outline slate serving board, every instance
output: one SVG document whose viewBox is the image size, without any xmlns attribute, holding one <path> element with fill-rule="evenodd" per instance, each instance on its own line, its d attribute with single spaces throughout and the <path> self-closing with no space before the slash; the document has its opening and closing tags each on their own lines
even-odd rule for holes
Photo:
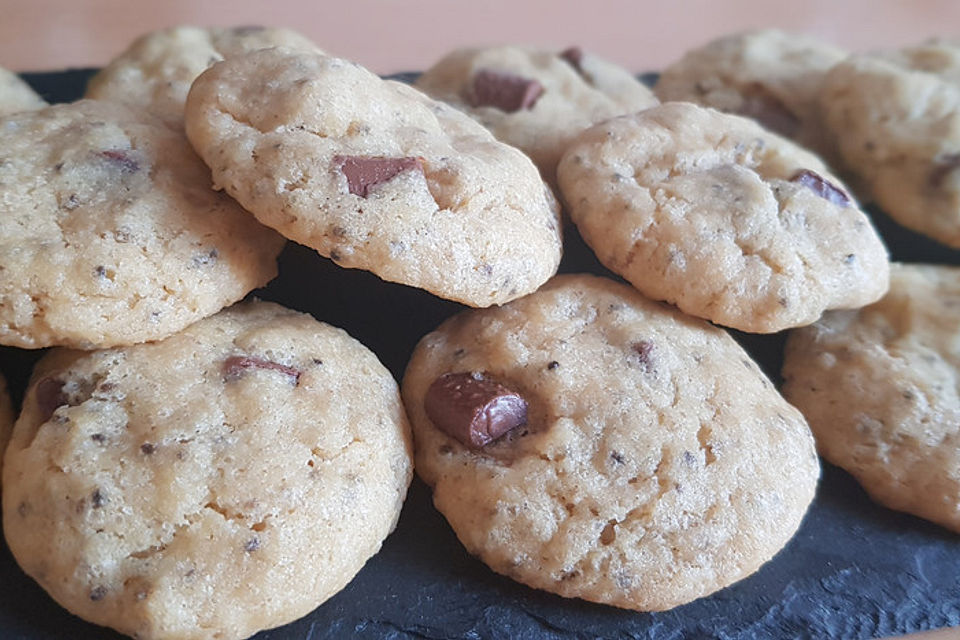
<svg viewBox="0 0 960 640">
<path fill-rule="evenodd" d="M 694 638 L 869 638 L 960 625 L 960 537 L 925 521 L 875 506 L 848 474 L 825 463 L 818 494 L 794 540 L 756 574 L 714 595 L 667 612 L 644 614 L 563 598 L 524 587 L 494 573 L 465 552 L 441 515 L 432 508 L 429 489 L 415 479 L 396 530 L 348 587 L 301 620 L 257 635 L 256 639 L 311 640 L 348 637 L 376 639 L 421 638 L 629 638 L 667 640 Z M 290 242 L 280 258 L 280 277 L 254 294 L 312 314 L 318 319 L 343 328 L 374 351 L 399 380 L 416 341 L 462 307 L 409 287 L 386 283 L 367 272 L 342 269 L 306 248 Z M 17 567 L 4 543 L 0 551 L 0 639 L 121 638 L 111 631 L 85 623 L 59 607 Z M 879 212 L 871 212 L 895 260 L 960 264 L 960 254 L 901 228 Z M 63 102 L 78 98 L 92 70 L 73 70 L 61 73 L 25 74 L 25 78 L 50 102 Z M 778 382 L 784 336 L 735 335 L 773 379 Z M 17 403 L 31 367 L 40 353 L 0 347 L 0 367 L 10 383 Z M 569 231 L 561 271 L 608 274 L 575 232 Z"/>
</svg>

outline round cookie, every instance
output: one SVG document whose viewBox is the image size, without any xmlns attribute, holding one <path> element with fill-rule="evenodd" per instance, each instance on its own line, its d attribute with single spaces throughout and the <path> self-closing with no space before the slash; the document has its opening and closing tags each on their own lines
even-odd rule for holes
<svg viewBox="0 0 960 640">
<path fill-rule="evenodd" d="M 562 250 L 558 205 L 531 162 L 516 149 L 503 144 L 467 116 L 398 82 L 384 81 L 358 65 L 336 58 L 281 49 L 270 49 L 232 58 L 213 66 L 195 82 L 187 100 L 186 127 L 191 142 L 213 171 L 214 181 L 265 224 L 347 267 L 369 270 L 385 280 L 423 288 L 439 296 L 474 306 L 497 305 L 535 290 L 556 271 Z"/>
<path fill-rule="evenodd" d="M 277 274 L 276 259 L 284 239 L 261 225 L 230 198 L 211 189 L 209 171 L 192 151 L 183 135 L 144 114 L 137 114 L 120 104 L 84 101 L 0 118 L 4 143 L 0 150 L 0 296 L 0 343 L 29 349 L 61 344 L 82 349 L 135 343 L 165 337 L 239 299 Z"/>
<path fill-rule="evenodd" d="M 853 56 L 830 71 L 824 80 L 821 96 L 821 106 L 829 132 L 836 137 L 838 148 L 846 166 L 857 178 L 872 199 L 897 222 L 952 247 L 960 247 L 960 159 L 960 84 L 949 70 L 943 72 L 929 68 L 930 56 L 903 54 L 880 56 Z"/>
<path fill-rule="evenodd" d="M 787 342 L 783 371 L 785 396 L 804 413 L 814 433 L 819 451 L 826 459 L 852 473 L 874 500 L 891 508 L 906 511 L 960 532 L 960 361 L 957 310 L 960 305 L 960 267 L 893 264 L 890 291 L 880 302 L 856 311 L 830 312 L 814 325 L 792 332 Z"/>
<path fill-rule="evenodd" d="M 689 314 L 749 332 L 768 333 L 813 322 L 828 308 L 855 308 L 879 299 L 888 287 L 887 253 L 879 237 L 840 183 L 816 156 L 765 130 L 751 120 L 684 103 L 668 103 L 638 114 L 612 119 L 585 132 L 570 146 L 558 168 L 559 183 L 573 220 L 602 263 L 650 297 L 671 302 Z"/>
<path fill-rule="evenodd" d="M 818 108 L 818 96 L 824 73 L 848 56 L 845 51 L 810 37 L 774 29 L 764 29 L 722 37 L 688 53 L 661 73 L 654 90 L 661 101 L 685 101 L 752 118 L 768 129 L 820 152 L 832 151 L 832 141 L 824 135 Z"/>
<path fill-rule="evenodd" d="M 278 46 L 320 51 L 309 39 L 289 29 L 252 26 L 229 28 L 205 28 L 193 26 L 178 26 L 148 33 L 135 40 L 129 48 L 112 61 L 89 81 L 86 94 L 87 98 L 123 102 L 136 109 L 147 110 L 171 123 L 182 126 L 185 100 L 192 82 L 209 66 L 225 58 L 260 49 Z"/>
<path fill-rule="evenodd" d="M 534 294 L 495 309 L 467 311 L 448 320 L 416 346 L 401 390 L 415 433 L 417 473 L 433 488 L 434 501 L 468 551 L 497 571 L 523 583 L 560 594 L 637 610 L 664 610 L 708 594 L 754 572 L 791 538 L 813 497 L 819 470 L 812 437 L 800 413 L 786 402 L 746 354 L 724 331 L 650 301 L 625 285 L 592 276 L 558 276 Z M 483 447 L 477 444 L 511 426 L 516 428 Z"/>
<path fill-rule="evenodd" d="M 2 469 L 3 455 L 10 437 L 14 422 L 15 416 L 12 404 L 4 377 L 0 373 L 0 472 Z"/>
<path fill-rule="evenodd" d="M 57 349 L 38 364 L 9 448 L 4 471 L 3 520 L 8 546 L 21 567 L 64 607 L 82 618 L 138 638 L 242 638 L 303 616 L 347 584 L 395 526 L 412 472 L 410 432 L 394 379 L 371 352 L 342 331 L 271 303 L 247 303 L 224 311 L 160 342 L 85 353 Z"/>
<path fill-rule="evenodd" d="M 38 109 L 46 106 L 46 102 L 25 82 L 17 75 L 5 69 L 0 66 L 0 117 L 17 112 Z"/>
<path fill-rule="evenodd" d="M 418 89 L 467 113 L 486 127 L 499 139 L 520 149 L 530 156 L 546 180 L 555 184 L 556 166 L 564 150 L 579 132 L 607 118 L 641 110 L 657 104 L 654 94 L 625 69 L 575 47 L 559 52 L 511 46 L 459 49 L 450 53 L 421 75 L 415 84 Z M 517 91 L 524 91 L 521 99 L 516 99 Z"/>
</svg>

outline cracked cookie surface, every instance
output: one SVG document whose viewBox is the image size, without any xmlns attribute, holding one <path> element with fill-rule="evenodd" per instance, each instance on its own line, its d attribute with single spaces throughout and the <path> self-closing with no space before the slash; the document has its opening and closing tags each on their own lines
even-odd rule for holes
<svg viewBox="0 0 960 640">
<path fill-rule="evenodd" d="M 890 291 L 881 301 L 857 311 L 830 312 L 814 325 L 792 332 L 787 343 L 783 371 L 785 396 L 807 416 L 822 456 L 853 474 L 874 500 L 891 508 L 909 512 L 960 532 L 960 351 L 960 330 L 956 322 L 960 301 L 960 267 L 893 264 Z"/>
<path fill-rule="evenodd" d="M 549 51 L 513 46 L 503 46 L 479 49 L 461 49 L 451 52 L 419 77 L 414 85 L 434 98 L 446 102 L 467 113 L 490 130 L 497 138 L 524 151 L 540 169 L 545 179 L 555 185 L 556 166 L 564 150 L 579 132 L 607 118 L 648 108 L 658 103 L 652 92 L 625 69 L 576 47 L 561 51 Z M 476 84 L 485 74 L 495 82 L 498 75 L 537 83 L 541 91 L 533 103 L 526 106 L 483 104 Z"/>
<path fill-rule="evenodd" d="M 565 154 L 558 170 L 560 186 L 574 222 L 601 262 L 650 297 L 671 302 L 687 313 L 747 332 L 769 333 L 814 322 L 826 308 L 855 308 L 879 299 L 887 289 L 889 266 L 885 247 L 868 220 L 839 181 L 817 157 L 747 119 L 684 103 L 669 103 L 635 115 L 614 118 L 583 133 Z"/>
<path fill-rule="evenodd" d="M 371 352 L 342 331 L 271 303 L 244 303 L 208 318 L 161 342 L 87 353 L 56 349 L 37 365 L 5 460 L 3 501 L 4 527 L 10 549 L 20 565 L 62 605 L 82 618 L 139 638 L 244 638 L 306 614 L 347 584 L 395 526 L 412 472 L 410 432 L 394 379 Z"/>
<path fill-rule="evenodd" d="M 495 140 L 492 135 L 467 116 L 398 82 L 384 81 L 358 65 L 336 58 L 272 49 L 224 60 L 203 74 L 192 87 L 187 104 L 187 134 L 212 170 L 215 182 L 267 225 L 328 257 L 341 266 L 369 270 L 385 280 L 423 288 L 439 296 L 477 307 L 499 304 L 531 292 L 556 271 L 562 253 L 558 205 L 534 166 L 522 153 Z"/>
<path fill-rule="evenodd" d="M 0 67 L 0 117 L 17 112 L 38 109 L 46 106 L 46 102 L 25 82 L 17 74 Z"/>
<path fill-rule="evenodd" d="M 648 300 L 628 286 L 593 276 L 558 276 L 532 295 L 499 308 L 464 312 L 441 325 L 416 347 L 401 388 L 415 433 L 417 473 L 433 488 L 434 501 L 467 549 L 496 571 L 528 585 L 561 594 L 638 610 L 663 610 L 704 596 L 752 573 L 790 540 L 812 498 L 819 472 L 812 436 L 800 413 L 784 401 L 761 371 L 724 331 Z M 526 424 L 481 448 L 468 446 L 433 423 L 427 393 L 436 394 L 436 381 L 451 373 L 486 377 L 526 400 Z"/>
<path fill-rule="evenodd" d="M 225 58 L 264 48 L 282 46 L 307 50 L 320 51 L 309 39 L 289 29 L 268 27 L 205 28 L 194 26 L 178 26 L 149 33 L 141 36 L 90 80 L 85 97 L 93 99 L 123 102 L 138 110 L 146 110 L 172 124 L 182 128 L 185 100 L 192 82 L 211 65 Z"/>
<path fill-rule="evenodd" d="M 209 173 L 183 136 L 156 120 L 117 104 L 94 101 L 71 103 L 0 118 L 4 144 L 0 150 L 0 343 L 29 349 L 57 345 L 86 349 L 135 343 L 165 337 L 237 300 L 276 275 L 276 259 L 284 239 L 263 226 L 228 197 L 211 190 Z"/>
</svg>

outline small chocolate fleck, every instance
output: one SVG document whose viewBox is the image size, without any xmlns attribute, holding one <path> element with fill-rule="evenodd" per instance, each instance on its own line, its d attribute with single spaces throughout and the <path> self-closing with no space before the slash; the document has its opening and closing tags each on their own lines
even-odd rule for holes
<svg viewBox="0 0 960 640">
<path fill-rule="evenodd" d="M 89 597 L 91 601 L 100 601 L 106 596 L 108 591 L 106 587 L 101 585 L 102 586 L 98 586 L 91 590 Z"/>
<path fill-rule="evenodd" d="M 100 278 L 106 278 L 107 272 L 106 267 L 102 265 L 97 265 L 94 270 L 95 275 Z"/>
<path fill-rule="evenodd" d="M 350 193 L 365 198 L 369 197 L 369 188 L 389 181 L 401 173 L 408 171 L 418 171 L 423 174 L 423 159 L 418 157 L 402 157 L 398 158 L 375 156 L 352 156 L 338 155 L 333 157 L 333 166 L 346 177 Z"/>
<path fill-rule="evenodd" d="M 845 264 L 851 264 L 855 262 L 856 256 L 855 254 L 847 254 L 843 260 Z"/>
<path fill-rule="evenodd" d="M 571 46 L 560 53 L 559 57 L 563 59 L 579 72 L 583 72 L 581 65 L 583 57 L 583 50 L 578 46 Z"/>
<path fill-rule="evenodd" d="M 217 248 L 213 248 L 204 253 L 194 256 L 192 260 L 193 265 L 197 267 L 209 265 L 215 263 L 220 255 Z"/>
<path fill-rule="evenodd" d="M 109 160 L 113 166 L 117 167 L 122 173 L 135 173 L 140 169 L 140 165 L 135 159 L 131 157 L 128 150 L 115 149 L 102 151 L 101 155 Z"/>
<path fill-rule="evenodd" d="M 99 508 L 103 506 L 108 500 L 105 494 L 98 487 L 91 496 L 91 503 L 94 508 Z"/>
<path fill-rule="evenodd" d="M 950 154 L 945 154 L 938 157 L 934 160 L 933 168 L 929 175 L 929 182 L 932 187 L 938 189 L 942 187 L 944 182 L 948 175 L 960 167 L 960 153 L 954 153 Z"/>
<path fill-rule="evenodd" d="M 260 548 L 260 542 L 259 537 L 254 536 L 246 542 L 244 546 L 244 550 L 249 553 L 256 551 Z"/>
<path fill-rule="evenodd" d="M 157 447 L 152 443 L 146 442 L 141 445 L 140 450 L 143 454 L 148 455 L 152 455 L 156 451 Z"/>
<path fill-rule="evenodd" d="M 104 434 L 100 433 L 95 433 L 91 435 L 91 439 L 96 442 L 98 443 L 102 443 L 106 441 L 106 437 Z"/>
<path fill-rule="evenodd" d="M 25 501 L 23 501 L 18 505 L 17 512 L 20 517 L 26 517 L 31 511 L 30 505 Z"/>
<path fill-rule="evenodd" d="M 810 170 L 802 169 L 797 172 L 790 178 L 790 182 L 798 183 L 810 189 L 818 196 L 825 199 L 834 204 L 844 207 L 850 206 L 851 202 L 848 196 L 840 189 L 828 181 L 818 174 Z"/>
<path fill-rule="evenodd" d="M 696 461 L 696 458 L 692 452 L 686 449 L 683 453 L 683 459 L 686 464 L 690 466 L 694 465 Z"/>
<path fill-rule="evenodd" d="M 639 357 L 639 361 L 644 367 L 649 369 L 652 364 L 652 356 L 654 348 L 654 345 L 652 341 L 644 339 L 637 342 L 632 345 L 633 349 Z"/>
<path fill-rule="evenodd" d="M 617 451 L 613 451 L 610 455 L 611 459 L 618 464 L 623 464 L 624 459 L 621 453 Z"/>
<path fill-rule="evenodd" d="M 42 422 L 48 422 L 57 408 L 68 404 L 68 399 L 63 390 L 65 383 L 61 380 L 52 377 L 48 377 L 41 380 L 37 385 L 35 391 L 35 395 L 38 411 Z"/>
<path fill-rule="evenodd" d="M 427 415 L 436 426 L 468 447 L 479 449 L 510 431 L 527 423 L 528 405 L 522 396 L 483 373 L 473 372 L 443 374 L 435 380 L 426 393 L 424 404 Z"/>
<path fill-rule="evenodd" d="M 524 109 L 532 109 L 545 90 L 542 84 L 536 80 L 509 73 L 495 71 L 488 69 L 481 69 L 474 75 L 470 100 L 471 105 L 475 107 L 486 106 L 494 107 L 508 113 L 512 113 Z"/>
<path fill-rule="evenodd" d="M 55 164 L 54 169 L 55 171 L 59 172 L 63 169 L 64 165 L 64 161 L 63 163 L 62 161 Z"/>
<path fill-rule="evenodd" d="M 312 361 L 313 364 L 317 366 L 319 366 L 323 365 L 323 361 L 321 359 L 317 358 L 313 358 Z"/>
<path fill-rule="evenodd" d="M 336 261 L 334 262 L 341 260 L 342 256 L 341 255 L 337 250 L 333 249 L 332 248 L 329 252 L 329 256 L 331 260 Z"/>
<path fill-rule="evenodd" d="M 557 369 L 560 365 L 560 363 L 559 362 L 554 360 L 549 363 L 548 362 L 547 369 L 549 370 L 553 370 Z"/>
<path fill-rule="evenodd" d="M 759 83 L 752 83 L 743 89 L 743 102 L 738 110 L 739 114 L 756 120 L 765 128 L 790 138 L 794 137 L 800 130 L 800 121 L 794 113 L 775 95 L 766 87 Z"/>
<path fill-rule="evenodd" d="M 455 358 L 459 358 L 463 356 L 465 352 L 464 348 L 459 348 L 454 351 L 453 356 Z"/>
<path fill-rule="evenodd" d="M 291 377 L 295 387 L 298 384 L 301 373 L 299 370 L 279 363 L 258 358 L 246 356 L 231 356 L 225 360 L 222 368 L 224 379 L 229 382 L 240 378 L 250 369 L 260 369 L 277 371 Z"/>
<path fill-rule="evenodd" d="M 74 193 L 69 195 L 66 201 L 62 206 L 65 210 L 70 211 L 74 210 L 80 206 L 80 202 L 79 198 L 77 194 Z"/>
</svg>

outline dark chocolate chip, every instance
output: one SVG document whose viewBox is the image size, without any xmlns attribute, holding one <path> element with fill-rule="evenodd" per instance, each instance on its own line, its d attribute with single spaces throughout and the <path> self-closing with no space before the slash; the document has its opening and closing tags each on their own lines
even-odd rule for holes
<svg viewBox="0 0 960 640">
<path fill-rule="evenodd" d="M 295 385 L 298 383 L 301 372 L 294 368 L 282 364 L 253 357 L 245 356 L 231 356 L 224 361 L 223 368 L 223 375 L 226 381 L 230 381 L 238 379 L 244 375 L 249 369 L 258 369 L 278 371 L 290 377 Z"/>
<path fill-rule="evenodd" d="M 573 46 L 566 49 L 559 54 L 559 57 L 566 61 L 575 69 L 580 73 L 582 70 L 581 65 L 583 57 L 583 50 L 578 46 Z"/>
<path fill-rule="evenodd" d="M 91 439 L 96 442 L 98 443 L 102 443 L 106 441 L 106 437 L 104 434 L 100 433 L 96 433 L 91 435 Z"/>
<path fill-rule="evenodd" d="M 109 160 L 114 167 L 118 168 L 123 173 L 135 173 L 140 169 L 140 165 L 135 159 L 131 157 L 128 151 L 124 150 L 106 150 L 101 152 L 101 155 Z"/>
<path fill-rule="evenodd" d="M 399 158 L 368 156 L 348 156 L 338 155 L 333 157 L 333 166 L 347 178 L 349 192 L 364 198 L 368 197 L 370 187 L 386 182 L 403 172 L 414 170 L 423 173 L 423 159 L 418 157 L 403 157 Z"/>
<path fill-rule="evenodd" d="M 260 539 L 256 536 L 254 536 L 248 540 L 244 546 L 244 550 L 249 553 L 256 551 L 260 548 Z"/>
<path fill-rule="evenodd" d="M 480 373 L 446 373 L 435 380 L 426 393 L 424 404 L 427 415 L 438 428 L 470 448 L 478 449 L 527 422 L 527 402 L 516 392 Z"/>
<path fill-rule="evenodd" d="M 557 369 L 560 365 L 558 361 L 550 361 L 552 362 L 548 363 L 547 368 L 549 370 L 553 370 Z"/>
<path fill-rule="evenodd" d="M 952 154 L 944 154 L 935 159 L 933 168 L 929 176 L 929 181 L 931 186 L 938 189 L 942 187 L 947 176 L 958 168 L 960 168 L 960 153 L 954 153 Z"/>
<path fill-rule="evenodd" d="M 764 128 L 791 138 L 797 134 L 800 128 L 800 122 L 796 115 L 775 95 L 761 83 L 752 83 L 743 90 L 743 102 L 738 112 L 739 114 L 753 119 L 760 123 Z"/>
<path fill-rule="evenodd" d="M 850 206 L 851 202 L 847 195 L 841 190 L 818 174 L 810 170 L 802 169 L 795 173 L 790 179 L 791 182 L 795 182 L 810 189 L 818 196 L 825 199 L 834 204 L 844 207 Z"/>
<path fill-rule="evenodd" d="M 106 587 L 101 585 L 102 586 L 98 586 L 91 590 L 89 597 L 91 601 L 100 601 L 106 596 L 108 591 Z"/>
<path fill-rule="evenodd" d="M 140 448 L 141 452 L 146 455 L 150 455 L 154 453 L 157 447 L 153 444 L 148 442 L 149 443 L 143 443 Z"/>
<path fill-rule="evenodd" d="M 42 422 L 48 422 L 57 408 L 68 404 L 68 399 L 65 393 L 63 392 L 64 382 L 56 378 L 48 377 L 41 380 L 37 385 L 35 391 L 35 396 L 39 415 Z"/>
<path fill-rule="evenodd" d="M 531 109 L 544 92 L 544 88 L 538 81 L 513 74 L 485 69 L 481 69 L 473 77 L 473 90 L 470 99 L 471 105 L 475 107 L 484 106 L 491 106 L 506 112 L 511 113 L 524 109 Z"/>
<path fill-rule="evenodd" d="M 99 508 L 103 506 L 108 500 L 105 494 L 98 487 L 91 496 L 91 503 L 94 508 Z"/>
</svg>

